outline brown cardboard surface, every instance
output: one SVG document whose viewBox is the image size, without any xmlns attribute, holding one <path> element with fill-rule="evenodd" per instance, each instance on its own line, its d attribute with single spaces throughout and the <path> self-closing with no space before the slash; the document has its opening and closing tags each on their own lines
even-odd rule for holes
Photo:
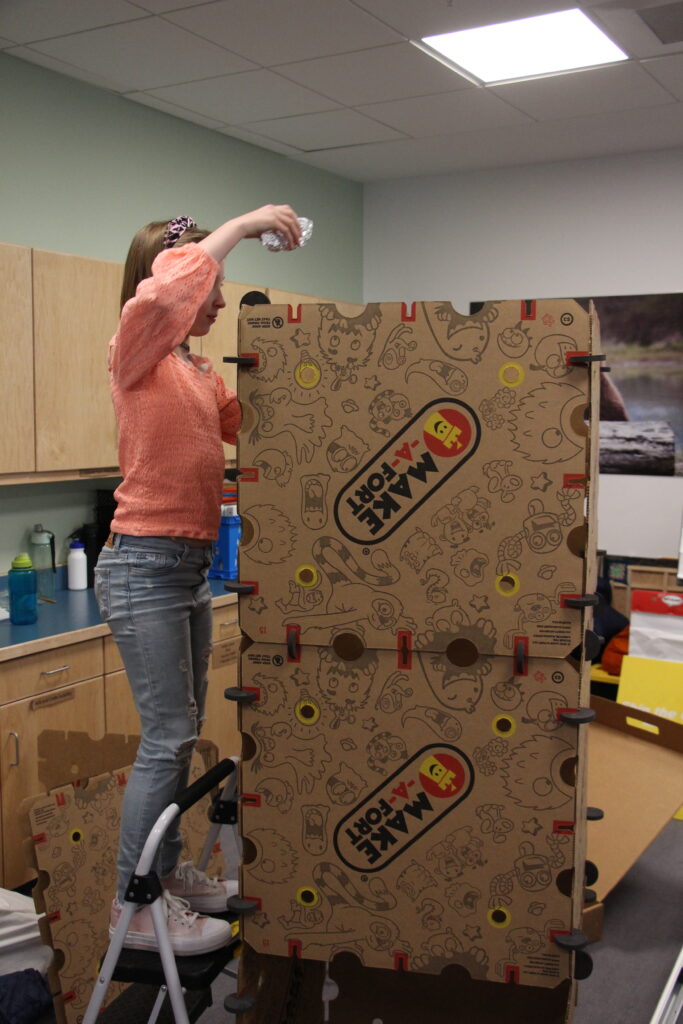
<svg viewBox="0 0 683 1024">
<path fill-rule="evenodd" d="M 409 667 L 398 668 L 394 651 L 367 651 L 357 660 L 344 661 L 329 648 L 302 646 L 297 663 L 288 662 L 286 648 L 256 643 L 243 653 L 241 683 L 259 698 L 241 709 L 240 729 L 248 736 L 241 768 L 244 896 L 260 900 L 261 911 L 244 919 L 244 937 L 257 950 L 287 957 L 295 946 L 303 958 L 329 960 L 341 951 L 352 951 L 365 966 L 438 974 L 447 964 L 462 964 L 473 978 L 554 987 L 570 974 L 570 957 L 554 944 L 552 932 L 568 932 L 575 926 L 573 880 L 582 874 L 583 854 L 574 823 L 584 821 L 583 786 L 575 785 L 575 760 L 583 731 L 558 719 L 558 710 L 578 704 L 580 671 L 559 660 L 529 659 L 527 675 L 512 678 L 509 658 L 483 657 L 467 668 L 457 668 L 437 653 L 416 653 Z"/>
<path fill-rule="evenodd" d="M 573 959 L 553 939 L 580 924 L 585 850 L 585 732 L 558 719 L 558 706 L 576 708 L 588 697 L 589 671 L 581 651 L 593 614 L 566 599 L 594 591 L 597 483 L 597 365 L 571 366 L 569 353 L 598 354 L 599 340 L 595 316 L 568 300 L 488 303 L 473 317 L 460 316 L 449 303 L 374 304 L 350 318 L 328 303 L 242 311 L 238 351 L 254 360 L 237 374 L 244 419 L 238 445 L 238 503 L 242 524 L 238 576 L 253 589 L 238 599 L 242 631 L 241 685 L 258 697 L 239 711 L 243 736 L 241 831 L 245 841 L 241 893 L 261 904 L 243 923 L 246 947 L 257 961 L 264 954 L 279 977 L 318 960 L 341 972 L 344 992 L 330 1019 L 358 1019 L 366 990 L 381 996 L 372 1012 L 389 1024 L 423 1020 L 421 1002 L 430 990 L 445 1014 L 456 1001 L 482 1007 L 484 986 L 496 990 L 494 1018 L 505 1019 L 515 1000 L 529 1011 L 522 991 L 558 995 L 556 1020 L 571 1016 Z"/>
<path fill-rule="evenodd" d="M 599 869 L 599 878 L 593 886 L 600 900 L 604 899 L 673 816 L 683 799 L 683 727 L 667 720 L 628 708 L 599 697 L 592 697 L 591 705 L 599 715 L 588 731 L 589 754 L 588 803 L 605 811 L 603 821 L 588 823 L 587 856 Z M 627 720 L 643 722 L 657 729 L 656 733 L 644 731 Z"/>
<path fill-rule="evenodd" d="M 58 788 L 24 802 L 33 840 L 33 856 L 39 875 L 33 894 L 38 912 L 45 913 L 48 930 L 44 937 L 57 954 L 51 970 L 51 990 L 56 993 L 54 1004 L 59 1024 L 78 1024 L 86 1008 L 98 969 L 98 959 L 106 952 L 110 906 L 116 887 L 116 855 L 122 795 L 130 769 L 123 768 Z M 182 859 L 198 859 L 208 831 L 207 812 L 210 801 L 208 795 L 187 812 L 180 825 L 184 843 Z M 216 762 L 215 746 L 200 740 L 191 765 L 191 783 Z M 77 734 L 62 734 L 63 749 L 70 749 L 71 740 L 82 751 L 87 749 L 87 736 L 80 741 Z M 106 1001 L 111 1001 L 121 990 L 121 985 L 111 984 Z M 217 849 L 210 870 L 218 873 Z M 118 737 L 112 742 L 115 751 L 123 738 Z M 95 757 L 102 749 L 102 742 L 96 745 Z"/>
<path fill-rule="evenodd" d="M 238 445 L 239 509 L 243 529 L 239 555 L 239 580 L 256 584 L 253 595 L 240 598 L 240 626 L 251 639 L 283 644 L 288 627 L 297 629 L 301 644 L 329 644 L 340 631 L 351 631 L 370 649 L 395 648 L 403 636 L 414 650 L 439 650 L 446 636 L 466 639 L 482 654 L 511 654 L 517 636 L 525 637 L 530 655 L 563 658 L 582 641 L 586 615 L 563 604 L 565 596 L 585 593 L 587 530 L 586 478 L 594 488 L 597 435 L 583 420 L 597 382 L 597 369 L 566 365 L 569 352 L 594 352 L 599 344 L 593 318 L 571 300 L 539 301 L 487 303 L 475 317 L 460 316 L 449 303 L 373 304 L 355 318 L 342 317 L 332 304 L 244 309 L 240 321 L 240 354 L 256 354 L 259 365 L 239 371 L 238 386 L 244 417 Z"/>
</svg>

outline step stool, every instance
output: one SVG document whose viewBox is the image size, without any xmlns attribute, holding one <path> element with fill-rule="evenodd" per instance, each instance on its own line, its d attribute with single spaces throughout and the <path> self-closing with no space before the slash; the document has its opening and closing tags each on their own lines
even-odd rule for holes
<svg viewBox="0 0 683 1024">
<path fill-rule="evenodd" d="M 162 892 L 160 881 L 152 866 L 162 839 L 172 821 L 203 797 L 225 778 L 230 777 L 215 807 L 235 791 L 236 761 L 225 758 L 179 795 L 177 801 L 164 810 L 151 830 L 129 884 L 119 921 L 104 959 L 82 1024 L 95 1024 L 110 982 L 114 980 L 152 986 L 158 989 L 147 1024 L 159 1023 L 163 1004 L 168 994 L 175 1024 L 191 1024 L 211 1002 L 210 985 L 235 955 L 240 942 L 236 915 L 229 913 L 213 915 L 233 923 L 233 938 L 225 947 L 207 954 L 175 957 L 172 951 L 161 902 Z M 124 949 L 123 942 L 137 905 L 149 905 L 160 952 Z M 220 821 L 214 821 L 198 865 L 202 870 L 208 861 Z M 113 1024 L 119 1019 L 117 1005 L 127 993 L 123 993 L 107 1010 Z M 192 994 L 186 1003 L 183 990 Z M 127 1024 L 132 1024 L 129 1011 L 125 1018 Z M 135 1013 L 137 1018 L 140 1008 L 136 1002 Z M 196 996 L 203 993 L 204 1001 Z"/>
</svg>

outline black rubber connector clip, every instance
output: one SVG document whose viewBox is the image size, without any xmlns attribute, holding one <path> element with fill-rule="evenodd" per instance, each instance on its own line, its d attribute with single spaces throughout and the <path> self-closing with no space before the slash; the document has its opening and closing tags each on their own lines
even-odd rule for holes
<svg viewBox="0 0 683 1024">
<path fill-rule="evenodd" d="M 148 874 L 143 876 L 133 873 L 130 878 L 125 893 L 125 901 L 143 905 L 149 905 L 162 895 L 163 889 L 157 873 L 153 871 Z"/>
<path fill-rule="evenodd" d="M 227 910 L 233 913 L 241 915 L 247 915 L 255 912 L 259 909 L 259 905 L 256 901 L 243 898 L 236 895 L 228 898 L 227 903 Z"/>
<path fill-rule="evenodd" d="M 578 354 L 574 355 L 570 354 L 567 355 L 567 363 L 571 366 L 588 366 L 592 363 L 605 361 L 607 357 L 603 352 L 598 354 Z"/>
<path fill-rule="evenodd" d="M 236 581 L 228 581 L 224 583 L 224 589 L 226 592 L 235 593 L 239 595 L 248 595 L 254 592 L 256 586 L 252 583 L 243 583 Z"/>
<path fill-rule="evenodd" d="M 564 598 L 564 607 L 583 609 L 581 608 L 596 607 L 599 603 L 599 595 L 595 594 L 588 594 L 584 595 Z"/>
<path fill-rule="evenodd" d="M 555 933 L 553 937 L 556 944 L 561 948 L 571 952 L 581 950 L 587 945 L 589 940 L 584 932 L 578 929 L 574 929 L 569 933 L 563 934 L 559 933 Z"/>
<path fill-rule="evenodd" d="M 231 482 L 237 482 L 240 474 L 240 470 L 236 468 L 225 469 L 224 478 Z"/>
<path fill-rule="evenodd" d="M 254 998 L 250 996 L 240 995 L 233 993 L 226 997 L 223 1004 L 225 1010 L 233 1014 L 238 1015 L 250 1011 L 256 1004 Z"/>
<path fill-rule="evenodd" d="M 597 902 L 597 894 L 595 890 L 590 888 L 585 888 L 583 898 L 584 906 L 589 906 Z"/>
<path fill-rule="evenodd" d="M 239 366 L 252 367 L 258 365 L 259 361 L 258 357 L 255 355 L 246 355 L 242 356 L 223 356 L 223 363 L 233 364 Z"/>
<path fill-rule="evenodd" d="M 256 701 L 258 696 L 254 691 L 244 689 L 240 687 L 229 687 L 224 690 L 224 698 L 241 704 L 250 704 Z"/>
<path fill-rule="evenodd" d="M 576 726 L 588 724 L 594 721 L 596 717 L 596 712 L 591 708 L 586 707 L 573 710 L 562 710 L 558 711 L 558 716 L 562 721 Z"/>
<path fill-rule="evenodd" d="M 514 655 L 514 676 L 523 676 L 527 674 L 528 641 L 523 638 L 517 638 L 515 642 Z"/>
<path fill-rule="evenodd" d="M 590 806 L 588 806 L 586 810 L 586 821 L 598 821 L 604 819 L 604 812 L 601 808 Z"/>
</svg>

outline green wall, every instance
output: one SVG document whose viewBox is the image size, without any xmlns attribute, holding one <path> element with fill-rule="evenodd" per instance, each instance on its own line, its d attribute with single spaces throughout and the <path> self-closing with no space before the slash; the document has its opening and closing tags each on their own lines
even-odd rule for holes
<svg viewBox="0 0 683 1024">
<path fill-rule="evenodd" d="M 146 222 L 188 212 L 203 226 L 212 227 L 236 215 L 269 202 L 287 202 L 316 223 L 310 245 L 294 253 L 270 254 L 256 241 L 242 242 L 226 262 L 227 278 L 356 302 L 362 299 L 362 185 L 184 121 L 34 65 L 0 54 L 0 241 L 122 262 L 134 231 Z M 64 556 L 66 535 L 91 518 L 96 481 L 83 482 L 0 486 L 0 575 L 6 572 L 13 556 L 25 546 L 27 532 L 39 521 L 57 534 L 57 550 Z M 22 429 L 0 419 L 2 430 Z M 98 486 L 112 487 L 109 479 Z"/>
<path fill-rule="evenodd" d="M 233 216 L 270 202 L 287 202 L 316 223 L 310 245 L 296 253 L 270 254 L 256 241 L 243 242 L 227 260 L 227 277 L 351 301 L 362 301 L 362 185 L 174 117 L 31 64 L 0 54 L 0 206 L 2 210 L 0 241 L 122 262 L 134 231 L 147 222 L 188 212 L 203 226 L 214 227 Z"/>
</svg>

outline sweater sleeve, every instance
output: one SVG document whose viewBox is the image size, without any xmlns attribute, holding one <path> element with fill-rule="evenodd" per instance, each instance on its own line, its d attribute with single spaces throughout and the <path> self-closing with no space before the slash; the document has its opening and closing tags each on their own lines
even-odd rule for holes
<svg viewBox="0 0 683 1024">
<path fill-rule="evenodd" d="M 163 250 L 155 259 L 152 266 L 152 276 L 143 280 L 138 286 L 135 296 L 126 303 L 123 309 L 118 329 L 112 343 L 110 365 L 113 376 L 122 388 L 130 388 L 140 381 L 154 366 L 186 338 L 199 308 L 211 291 L 220 266 L 205 250 L 192 243 L 173 249 Z"/>
<path fill-rule="evenodd" d="M 234 392 L 226 388 L 223 379 L 215 373 L 216 395 L 219 413 L 222 440 L 233 445 L 237 443 L 237 433 L 241 424 L 241 408 Z"/>
</svg>

